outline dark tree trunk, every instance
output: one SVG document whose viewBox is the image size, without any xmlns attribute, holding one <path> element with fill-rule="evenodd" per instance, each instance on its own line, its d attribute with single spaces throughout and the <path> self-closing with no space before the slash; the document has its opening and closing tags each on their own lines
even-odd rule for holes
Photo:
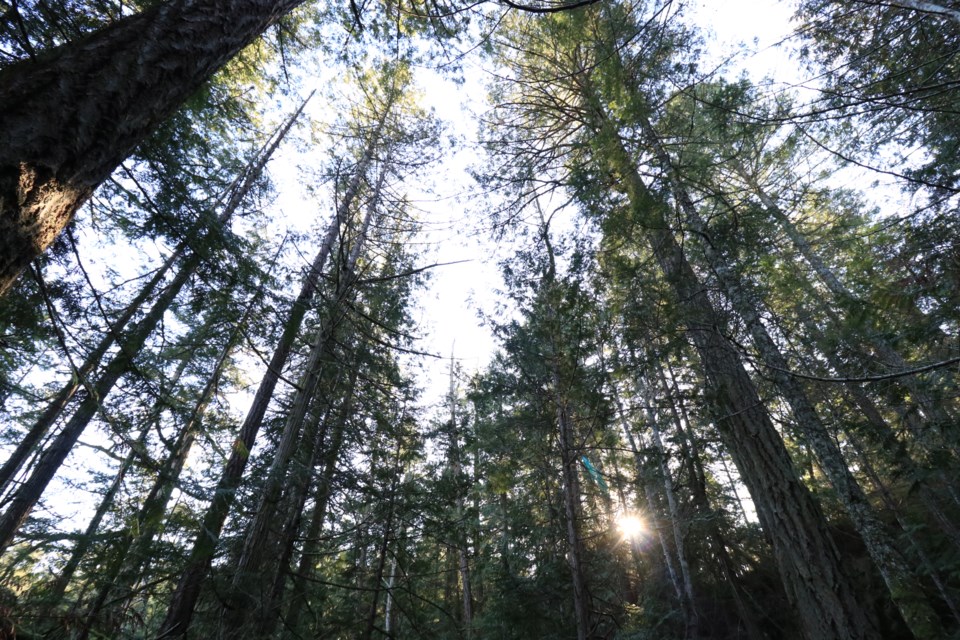
<svg viewBox="0 0 960 640">
<path fill-rule="evenodd" d="M 846 313 L 858 314 L 870 306 L 856 296 L 823 260 L 803 234 L 780 208 L 777 203 L 744 168 L 735 165 L 735 170 L 759 199 L 770 216 L 775 220 L 829 291 L 840 308 Z M 922 410 L 930 425 L 918 435 L 929 447 L 934 448 L 942 444 L 938 436 L 954 422 L 945 400 L 935 398 L 919 376 L 907 376 L 900 379 Z M 869 328 L 864 340 L 873 350 L 876 358 L 888 367 L 907 371 L 911 366 L 886 338 Z M 944 357 L 950 353 L 949 346 L 953 341 L 914 304 L 910 304 L 906 310 L 907 319 L 915 326 L 924 326 L 937 346 L 937 356 Z M 955 381 L 947 381 L 952 387 L 956 387 Z"/>
<path fill-rule="evenodd" d="M 201 428 L 208 405 L 213 398 L 229 359 L 238 344 L 253 311 L 260 303 L 263 290 L 262 285 L 252 298 L 224 344 L 201 392 L 167 456 L 159 466 L 155 479 L 136 516 L 135 525 L 125 531 L 116 551 L 114 560 L 87 615 L 86 632 L 92 628 L 111 594 L 119 590 L 122 594 L 118 599 L 125 602 L 129 600 L 129 596 L 143 569 L 149 566 L 150 552 L 156 536 L 162 529 L 163 516 Z"/>
<path fill-rule="evenodd" d="M 119 21 L 88 36 L 9 67 L 0 72 L 0 113 L 4 114 L 0 135 L 0 295 L 6 292 L 22 270 L 54 241 L 92 191 L 165 119 L 223 65 L 302 0 L 174 0 Z"/>
<path fill-rule="evenodd" d="M 572 418 L 569 413 L 569 408 L 563 400 L 557 397 L 557 419 L 560 431 L 560 438 L 564 511 L 567 532 L 568 556 L 573 586 L 574 605 L 577 640 L 585 640 L 589 637 L 591 626 L 587 587 L 584 575 L 582 545 L 580 530 L 580 486 L 577 466 L 579 462 L 575 450 Z"/>
<path fill-rule="evenodd" d="M 358 164 L 316 257 L 306 273 L 299 293 L 290 311 L 281 336 L 240 431 L 238 438 L 220 478 L 211 504 L 205 514 L 186 566 L 179 580 L 158 635 L 165 640 L 184 637 L 192 617 L 194 608 L 215 553 L 224 524 L 232 506 L 235 494 L 261 426 L 262 421 L 300 329 L 308 308 L 319 285 L 320 276 L 343 225 L 371 161 L 382 127 L 381 121 Z"/>
<path fill-rule="evenodd" d="M 866 454 L 857 438 L 848 435 L 848 438 L 856 452 L 860 466 L 879 494 L 884 505 L 888 511 L 894 514 L 901 529 L 901 534 L 909 543 L 912 552 L 920 561 L 925 572 L 934 584 L 955 622 L 960 623 L 960 605 L 955 596 L 951 594 L 940 574 L 941 570 L 931 560 L 922 543 L 917 539 L 915 523 L 909 522 L 902 510 L 886 485 L 874 468 L 871 458 Z"/>
<path fill-rule="evenodd" d="M 174 593 L 158 638 L 182 638 L 185 634 L 203 582 L 210 567 L 222 529 L 228 514 L 267 409 L 307 310 L 316 290 L 321 272 L 329 254 L 330 245 L 325 242 L 305 276 L 300 292 L 291 309 L 282 335 L 270 361 L 215 490 L 213 499 L 205 514 L 185 568 Z M 333 220 L 327 237 L 331 245 L 339 227 L 338 220 Z"/>
<path fill-rule="evenodd" d="M 552 331 L 547 356 L 550 370 L 549 401 L 553 406 L 558 432 L 561 468 L 561 486 L 567 542 L 567 559 L 571 574 L 576 631 L 578 640 L 587 640 L 592 628 L 590 612 L 589 596 L 585 575 L 581 531 L 582 494 L 578 470 L 579 462 L 579 450 L 575 422 L 565 390 L 570 381 L 561 376 L 561 364 L 565 359 L 567 346 L 558 341 L 563 331 Z M 560 325 L 557 312 L 550 298 L 555 295 L 556 260 L 549 234 L 549 229 L 541 214 L 541 238 L 545 246 L 549 265 L 542 277 L 543 285 L 546 295 L 546 314 L 548 325 L 555 329 Z"/>
<path fill-rule="evenodd" d="M 100 378 L 84 398 L 71 418 L 50 445 L 43 453 L 29 478 L 12 494 L 12 500 L 0 520 L 0 554 L 8 548 L 17 532 L 101 406 L 102 401 L 113 389 L 122 376 L 129 371 L 135 359 L 175 298 L 199 264 L 199 258 L 193 258 L 184 266 L 154 304 L 147 316 L 133 327 L 122 343 L 120 351 L 111 359 Z"/>
<path fill-rule="evenodd" d="M 890 596 L 917 640 L 925 640 L 942 637 L 943 631 L 937 616 L 924 597 L 922 588 L 896 547 L 884 524 L 879 519 L 859 484 L 850 471 L 841 452 L 799 380 L 790 373 L 789 363 L 759 317 L 762 302 L 755 297 L 720 250 L 714 247 L 707 228 L 685 186 L 677 177 L 671 160 L 650 121 L 643 119 L 642 129 L 662 168 L 667 173 L 674 196 L 692 229 L 704 239 L 703 252 L 715 274 L 721 289 L 745 324 L 754 344 L 776 387 L 791 408 L 800 440 L 810 446 L 885 582 Z"/>
<path fill-rule="evenodd" d="M 634 459 L 636 483 L 642 487 L 647 507 L 647 517 L 651 519 L 664 557 L 664 566 L 678 602 L 683 602 L 684 594 L 673 556 L 667 540 L 662 521 L 659 515 L 651 483 L 645 476 L 643 458 L 623 408 L 623 404 L 615 385 L 611 382 L 610 387 L 620 423 L 628 442 L 629 447 Z"/>
<path fill-rule="evenodd" d="M 144 443 L 154 425 L 149 423 L 143 427 L 140 434 L 121 463 L 115 475 L 113 480 L 101 499 L 84 533 L 73 549 L 67 562 L 59 572 L 50 589 L 50 597 L 51 603 L 54 607 L 59 603 L 80 564 L 94 543 L 94 538 L 105 516 L 113 506 L 114 502 L 122 487 L 127 474 L 137 458 L 143 453 L 138 450 Z"/>
<path fill-rule="evenodd" d="M 80 404 L 75 412 L 47 450 L 42 454 L 35 470 L 13 495 L 10 505 L 0 519 L 0 554 L 6 549 L 87 426 L 121 377 L 129 371 L 135 359 L 182 289 L 202 263 L 202 255 L 195 252 L 184 260 L 173 280 L 165 287 L 144 318 L 130 329 L 120 342 L 119 352 L 110 360 L 100 377 Z M 240 206 L 260 176 L 267 162 L 304 106 L 305 101 L 273 142 L 245 169 L 245 173 L 232 190 L 222 212 L 215 223 L 220 226 L 225 225 Z M 47 408 L 43 418 L 53 420 L 66 404 L 59 402 Z"/>
<path fill-rule="evenodd" d="M 397 495 L 402 474 L 401 463 L 401 438 L 397 436 L 393 473 L 388 500 L 388 509 L 378 552 L 377 562 L 372 581 L 372 596 L 368 612 L 364 631 L 361 636 L 364 640 L 370 640 L 374 632 L 384 571 L 390 543 L 393 537 L 393 531 L 396 508 Z"/>
<path fill-rule="evenodd" d="M 468 639 L 472 636 L 473 598 L 471 587 L 471 576 L 468 553 L 468 523 L 464 516 L 465 501 L 461 488 L 460 479 L 462 472 L 462 453 L 459 442 L 460 437 L 457 422 L 457 409 L 454 360 L 451 354 L 449 399 L 450 407 L 450 444 L 447 454 L 447 460 L 454 477 L 457 489 L 456 493 L 454 519 L 457 524 L 456 535 L 454 542 L 457 550 L 461 588 L 462 610 L 462 624 L 464 636 Z M 392 572 L 391 581 L 395 577 Z"/>
<path fill-rule="evenodd" d="M 682 522 L 670 469 L 667 463 L 667 451 L 662 442 L 659 419 L 652 405 L 655 397 L 650 393 L 645 394 L 641 392 L 640 399 L 644 402 L 648 425 L 651 430 L 653 444 L 658 454 L 657 464 L 659 468 L 670 519 L 683 589 L 684 596 L 681 600 L 684 611 L 687 630 L 686 637 L 696 639 L 700 637 L 700 623 L 690 566 L 687 560 L 685 537 L 685 523 Z"/>
<path fill-rule="evenodd" d="M 877 634 L 841 567 L 840 556 L 830 537 L 823 514 L 798 477 L 788 453 L 736 351 L 723 335 L 723 324 L 666 221 L 665 205 L 653 196 L 642 181 L 616 130 L 598 108 L 596 131 L 606 143 L 601 153 L 629 200 L 634 224 L 643 227 L 654 255 L 676 297 L 684 322 L 704 367 L 707 386 L 717 412 L 716 424 L 753 498 L 762 526 L 771 540 L 784 585 L 810 640 L 876 638 Z"/>
</svg>

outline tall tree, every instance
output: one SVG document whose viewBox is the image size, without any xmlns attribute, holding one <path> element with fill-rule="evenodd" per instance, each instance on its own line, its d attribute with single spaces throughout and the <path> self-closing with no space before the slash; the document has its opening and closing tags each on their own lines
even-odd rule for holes
<svg viewBox="0 0 960 640">
<path fill-rule="evenodd" d="M 668 224 L 669 206 L 662 195 L 645 183 L 638 170 L 638 160 L 630 151 L 630 110 L 622 110 L 621 100 L 629 107 L 628 83 L 658 76 L 669 68 L 672 47 L 681 34 L 655 20 L 658 11 L 651 6 L 645 16 L 631 14 L 627 8 L 617 6 L 594 12 L 586 10 L 577 24 L 565 18 L 538 23 L 538 31 L 526 24 L 513 48 L 519 54 L 511 59 L 524 95 L 503 111 L 513 119 L 505 124 L 544 132 L 541 145 L 547 152 L 524 162 L 556 163 L 586 163 L 595 174 L 610 176 L 613 189 L 622 199 L 618 214 L 608 214 L 602 225 L 611 242 L 625 242 L 637 232 L 645 241 L 670 286 L 684 324 L 697 351 L 716 410 L 717 425 L 754 500 L 764 530 L 771 539 L 783 582 L 809 638 L 876 637 L 876 630 L 844 571 L 820 508 L 804 487 L 740 357 L 722 333 L 723 322 Z M 623 53 L 638 44 L 644 52 L 630 52 L 631 61 L 648 65 L 641 73 L 625 74 Z M 556 109 L 544 110 L 541 104 L 556 104 Z M 570 147 L 582 156 L 567 155 Z M 514 153 L 524 159 L 526 148 Z"/>
<path fill-rule="evenodd" d="M 163 284 L 170 271 L 179 265 L 178 276 L 185 282 L 200 265 L 199 247 L 190 248 L 197 241 L 191 238 L 181 242 L 113 322 L 103 336 L 72 374 L 70 382 L 63 385 L 0 468 L 0 491 L 5 488 L 40 441 L 66 410 L 70 402 L 83 385 L 91 386 L 90 377 L 120 337 L 127 333 L 129 323 L 156 294 L 158 287 Z M 196 228 L 188 234 L 204 233 L 208 241 L 218 238 L 229 225 L 237 211 L 262 177 L 267 164 L 298 118 L 309 101 L 311 94 L 254 155 L 229 188 L 214 202 L 213 209 L 221 208 L 211 229 Z M 162 296 L 168 306 L 176 296 L 168 284 Z M 167 308 L 161 304 L 158 309 L 161 314 Z M 122 348 L 129 350 L 129 345 Z"/>
<path fill-rule="evenodd" d="M 166 118 L 228 61 L 286 13 L 304 1 L 223 0 L 210 4 L 184 0 L 160 5 L 119 20 L 98 31 L 0 70 L 0 109 L 6 114 L 0 132 L 0 251 L 0 296 L 7 291 L 20 272 L 52 243 L 99 184 Z"/>
<path fill-rule="evenodd" d="M 123 17 L 101 29 L 0 70 L 0 110 L 6 114 L 0 134 L 0 295 L 4 294 L 29 262 L 49 247 L 100 183 L 162 122 L 232 58 L 305 0 L 218 0 L 206 3 L 179 0 L 152 6 L 135 15 Z M 410 7 L 386 7 L 385 23 L 399 26 L 401 22 L 433 30 L 438 36 L 453 35 L 461 28 L 459 17 L 470 9 L 447 3 L 441 8 L 414 1 Z M 509 2 L 510 7 L 536 12 L 564 11 L 565 4 L 528 5 Z M 363 17 L 354 3 L 352 18 L 362 25 Z"/>
<path fill-rule="evenodd" d="M 174 277 L 157 297 L 144 317 L 127 331 L 117 354 L 108 361 L 96 382 L 90 384 L 89 392 L 51 444 L 45 448 L 32 474 L 14 493 L 7 509 L 0 518 L 0 551 L 5 551 L 12 542 L 16 533 L 98 410 L 104 398 L 109 394 L 120 379 L 132 366 L 135 359 L 185 285 L 202 263 L 203 255 L 195 251 L 184 258 Z M 222 210 L 207 235 L 216 236 L 241 205 L 261 176 L 267 162 L 300 113 L 299 109 L 289 120 L 279 135 L 252 161 L 223 202 Z M 43 414 L 30 433 L 31 446 L 49 429 L 79 386 L 79 374 L 87 372 L 78 372 L 78 380 L 65 386 Z M 5 467 L 15 468 L 13 462 L 25 460 L 26 454 L 19 447 Z M 95 352 L 106 351 L 104 347 L 112 341 L 109 335 L 98 346 Z"/>
</svg>

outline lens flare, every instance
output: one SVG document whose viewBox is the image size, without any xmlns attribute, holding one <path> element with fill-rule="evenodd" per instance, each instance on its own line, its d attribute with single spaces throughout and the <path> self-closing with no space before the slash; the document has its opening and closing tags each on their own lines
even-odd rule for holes
<svg viewBox="0 0 960 640">
<path fill-rule="evenodd" d="M 617 519 L 617 526 L 625 540 L 628 539 L 636 539 L 642 536 L 646 531 L 646 526 L 642 519 L 636 515 L 632 514 L 621 514 Z"/>
</svg>

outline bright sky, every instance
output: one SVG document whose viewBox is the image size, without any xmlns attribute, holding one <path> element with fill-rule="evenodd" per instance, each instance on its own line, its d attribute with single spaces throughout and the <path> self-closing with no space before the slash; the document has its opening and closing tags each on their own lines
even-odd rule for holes
<svg viewBox="0 0 960 640">
<path fill-rule="evenodd" d="M 463 171 L 478 155 L 466 148 L 452 161 L 444 161 L 440 194 L 450 196 L 435 203 L 422 203 L 432 222 L 428 239 L 436 245 L 436 262 L 471 260 L 466 264 L 444 267 L 434 270 L 430 288 L 422 298 L 422 331 L 426 334 L 423 350 L 439 353 L 448 358 L 452 348 L 467 375 L 481 369 L 489 360 L 497 346 L 490 332 L 479 323 L 477 308 L 491 312 L 495 296 L 492 292 L 503 285 L 495 262 L 508 256 L 486 238 L 470 233 L 476 220 L 457 220 L 467 213 L 465 198 L 462 205 L 454 196 L 475 189 L 472 181 Z M 778 44 L 793 31 L 789 21 L 793 8 L 792 3 L 757 0 L 728 0 L 723 2 L 704 1 L 690 4 L 689 19 L 706 30 L 711 64 L 728 64 L 728 75 L 737 75 L 741 69 L 757 80 L 774 76 L 783 83 L 799 82 L 798 66 Z M 433 74 L 422 73 L 420 81 L 425 90 L 426 102 L 447 122 L 453 131 L 469 142 L 477 139 L 476 112 L 486 109 L 484 83 L 489 77 L 477 55 L 465 59 L 466 84 L 456 85 Z M 427 365 L 427 402 L 437 400 L 447 391 L 448 361 L 444 358 L 433 366 Z"/>
<path fill-rule="evenodd" d="M 429 286 L 418 298 L 421 343 L 418 348 L 441 356 L 436 359 L 426 359 L 422 384 L 426 390 L 424 403 L 440 402 L 448 387 L 449 356 L 454 353 L 467 376 L 483 368 L 497 347 L 488 329 L 481 324 L 477 310 L 493 311 L 494 291 L 502 285 L 496 263 L 508 255 L 509 248 L 498 248 L 478 230 L 476 208 L 467 195 L 477 187 L 465 170 L 478 159 L 472 144 L 477 134 L 477 112 L 484 111 L 486 73 L 476 56 L 464 60 L 466 83 L 459 86 L 428 71 L 418 75 L 426 104 L 448 123 L 448 132 L 464 140 L 464 146 L 455 156 L 445 159 L 432 176 L 435 193 L 410 193 L 422 214 L 424 251 L 420 264 L 466 261 L 433 269 Z M 730 58 L 731 76 L 737 68 L 747 69 L 754 79 L 772 75 L 782 81 L 796 82 L 797 64 L 775 45 L 790 32 L 791 4 L 752 0 L 695 3 L 688 13 L 695 22 L 708 29 L 709 48 L 718 62 Z M 279 192 L 273 207 L 291 229 L 302 231 L 328 223 L 333 204 L 305 196 L 302 174 L 294 167 L 296 154 L 286 145 L 269 168 Z M 89 517 L 90 497 L 81 493 L 54 489 L 56 517 L 69 519 L 67 526 L 84 527 Z M 82 483 L 89 479 L 90 467 L 74 462 L 66 465 L 58 481 L 62 486 L 63 478 Z M 310 111 L 320 124 L 330 115 L 330 108 L 324 109 L 322 96 L 316 96 Z M 251 363 L 250 380 L 255 383 L 261 374 L 256 363 Z M 245 410 L 246 398 L 236 397 L 236 412 Z M 313 81 L 320 87 L 330 80 L 321 72 Z M 96 445 L 100 438 L 88 433 L 83 440 Z"/>
</svg>

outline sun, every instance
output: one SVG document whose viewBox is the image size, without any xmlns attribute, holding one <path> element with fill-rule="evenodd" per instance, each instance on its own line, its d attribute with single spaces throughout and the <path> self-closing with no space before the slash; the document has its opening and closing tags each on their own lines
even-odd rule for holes
<svg viewBox="0 0 960 640">
<path fill-rule="evenodd" d="M 628 514 L 624 513 L 617 516 L 617 526 L 625 539 L 636 539 L 643 535 L 646 531 L 646 525 L 640 517 L 634 514 Z"/>
</svg>

